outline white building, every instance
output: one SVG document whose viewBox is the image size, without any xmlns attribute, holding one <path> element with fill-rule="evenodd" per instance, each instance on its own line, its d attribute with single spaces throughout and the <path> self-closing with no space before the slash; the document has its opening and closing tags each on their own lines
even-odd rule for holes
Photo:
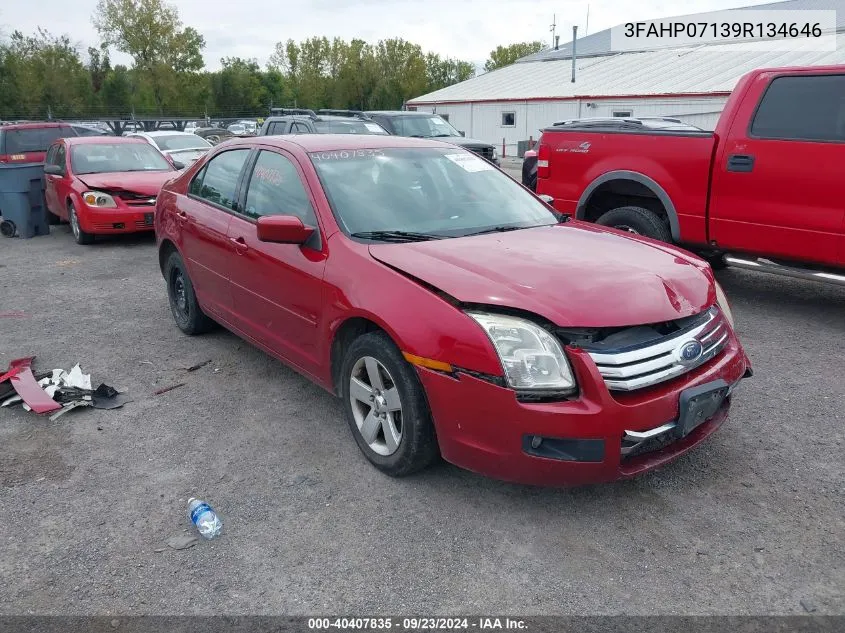
<svg viewBox="0 0 845 633">
<path fill-rule="evenodd" d="M 845 0 L 789 0 L 785 2 L 754 6 L 747 9 L 786 10 L 837 9 L 836 51 L 815 51 L 812 43 L 795 41 L 792 50 L 773 50 L 770 41 L 738 44 L 712 44 L 625 52 L 611 51 L 611 29 L 577 39 L 574 84 L 572 80 L 572 42 L 525 58 L 516 63 L 440 90 L 414 98 L 407 103 L 409 109 L 434 112 L 443 116 L 467 136 L 506 147 L 506 155 L 516 155 L 517 142 L 538 137 L 541 129 L 559 120 L 586 117 L 627 116 L 671 116 L 709 130 L 713 129 L 729 94 L 740 77 L 748 71 L 763 67 L 845 64 Z"/>
</svg>

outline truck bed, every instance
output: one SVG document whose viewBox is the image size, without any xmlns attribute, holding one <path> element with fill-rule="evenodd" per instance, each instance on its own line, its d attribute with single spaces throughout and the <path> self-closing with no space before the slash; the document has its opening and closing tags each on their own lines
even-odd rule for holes
<svg viewBox="0 0 845 633">
<path fill-rule="evenodd" d="M 537 180 L 537 193 L 552 196 L 557 210 L 590 220 L 608 208 L 612 208 L 621 196 L 636 196 L 638 186 L 657 186 L 673 204 L 679 220 L 684 224 L 684 241 L 703 244 L 707 242 L 706 215 L 711 162 L 716 144 L 716 136 L 710 132 L 695 130 L 672 130 L 604 128 L 599 125 L 553 126 L 543 131 L 542 142 L 550 147 L 548 176 Z M 618 180 L 623 175 L 626 179 L 623 191 L 607 183 Z"/>
</svg>

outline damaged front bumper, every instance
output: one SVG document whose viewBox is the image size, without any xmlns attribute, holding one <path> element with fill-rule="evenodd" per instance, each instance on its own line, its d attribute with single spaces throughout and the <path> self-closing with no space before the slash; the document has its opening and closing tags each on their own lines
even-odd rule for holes
<svg viewBox="0 0 845 633">
<path fill-rule="evenodd" d="M 735 385 L 750 372 L 749 360 L 733 337 L 724 352 L 703 366 L 671 381 L 635 392 L 621 393 L 609 391 L 596 366 L 587 353 L 579 350 L 569 350 L 569 357 L 581 391 L 574 399 L 554 402 L 520 402 L 512 390 L 466 374 L 452 375 L 417 367 L 432 411 L 441 452 L 446 460 L 459 466 L 494 478 L 528 484 L 559 486 L 604 482 L 631 477 L 669 462 L 691 449 L 717 430 L 727 418 Z M 689 397 L 701 396 L 701 402 L 683 403 L 684 393 Z M 690 412 L 694 419 L 686 419 L 681 412 Z"/>
</svg>

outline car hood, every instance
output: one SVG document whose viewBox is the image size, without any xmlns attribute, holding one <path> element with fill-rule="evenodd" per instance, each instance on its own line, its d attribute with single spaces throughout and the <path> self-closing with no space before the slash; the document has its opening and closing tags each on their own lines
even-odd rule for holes
<svg viewBox="0 0 845 633">
<path fill-rule="evenodd" d="M 463 147 L 487 147 L 491 148 L 493 147 L 490 143 L 475 139 L 463 137 L 439 137 L 434 140 L 440 140 Z"/>
<path fill-rule="evenodd" d="M 163 154 L 171 156 L 174 160 L 178 160 L 181 162 L 193 162 L 203 155 L 208 152 L 211 148 L 185 148 L 187 149 L 169 150 L 162 151 Z"/>
<path fill-rule="evenodd" d="M 703 261 L 670 246 L 656 244 L 580 222 L 469 237 L 398 244 L 371 244 L 368 251 L 375 259 L 446 293 L 461 302 L 515 308 L 539 315 L 562 327 L 619 327 L 668 321 L 699 313 L 716 301 L 711 272 Z"/>
<path fill-rule="evenodd" d="M 88 188 L 100 190 L 124 190 L 146 195 L 154 196 L 158 194 L 163 184 L 179 173 L 175 171 L 152 171 L 148 172 L 121 172 L 90 174 L 83 174 L 77 176 Z"/>
</svg>

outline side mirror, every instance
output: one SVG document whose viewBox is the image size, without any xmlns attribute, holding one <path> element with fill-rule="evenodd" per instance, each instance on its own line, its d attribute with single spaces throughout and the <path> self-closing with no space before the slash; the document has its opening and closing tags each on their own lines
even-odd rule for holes
<svg viewBox="0 0 845 633">
<path fill-rule="evenodd" d="M 465 137 L 465 131 L 461 131 L 459 132 L 461 137 Z"/>
<path fill-rule="evenodd" d="M 314 229 L 310 227 L 306 227 L 298 217 L 286 215 L 278 215 L 274 216 L 261 216 L 257 222 L 257 236 L 260 241 L 267 242 L 293 244 L 304 244 L 313 233 Z"/>
<path fill-rule="evenodd" d="M 175 169 L 180 170 L 184 169 L 186 166 L 185 164 L 181 162 L 176 160 L 172 160 L 171 162 Z"/>
<path fill-rule="evenodd" d="M 47 175 L 55 175 L 59 176 L 63 175 L 64 171 L 61 166 L 52 164 L 44 164 L 44 173 Z"/>
</svg>

